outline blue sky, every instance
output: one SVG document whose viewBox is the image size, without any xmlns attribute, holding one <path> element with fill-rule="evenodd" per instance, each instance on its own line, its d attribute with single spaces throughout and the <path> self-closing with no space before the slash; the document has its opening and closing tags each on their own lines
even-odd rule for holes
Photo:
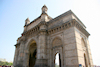
<svg viewBox="0 0 100 67">
<path fill-rule="evenodd" d="M 99 18 L 100 14 L 100 0 L 0 0 L 0 58 L 4 58 L 8 61 L 13 61 L 15 49 L 14 45 L 15 45 L 17 41 L 16 41 L 19 36 L 20 38 L 22 31 L 23 33 L 23 27 L 25 23 L 25 20 L 28 16 L 30 20 L 31 21 L 38 17 L 41 13 L 41 9 L 44 4 L 48 7 L 48 15 L 52 17 L 53 18 L 54 18 L 67 11 L 71 9 L 82 22 L 86 25 L 87 29 L 87 31 L 91 34 L 89 38 L 90 45 L 93 61 L 94 64 L 96 65 L 100 65 L 100 52 L 99 54 L 100 48 L 100 44 L 99 40 L 100 36 L 100 25 L 99 27 L 100 23 L 100 19 L 99 21 L 100 17 Z"/>
</svg>

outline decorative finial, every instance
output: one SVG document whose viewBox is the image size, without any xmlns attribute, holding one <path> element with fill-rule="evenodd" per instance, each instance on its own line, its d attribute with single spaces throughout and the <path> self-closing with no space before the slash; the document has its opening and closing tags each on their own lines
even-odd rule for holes
<svg viewBox="0 0 100 67">
<path fill-rule="evenodd" d="M 30 23 L 30 21 L 28 17 L 25 21 L 25 25 L 26 25 Z"/>
<path fill-rule="evenodd" d="M 42 12 L 43 14 L 47 13 L 48 8 L 47 8 L 45 4 L 42 8 Z"/>
</svg>

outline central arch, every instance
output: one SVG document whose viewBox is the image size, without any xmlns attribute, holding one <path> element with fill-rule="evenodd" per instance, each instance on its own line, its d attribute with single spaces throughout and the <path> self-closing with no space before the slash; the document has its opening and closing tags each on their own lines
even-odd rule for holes
<svg viewBox="0 0 100 67">
<path fill-rule="evenodd" d="M 37 45 L 35 40 L 32 40 L 29 44 L 29 67 L 34 67 L 36 61 L 37 51 Z"/>
</svg>

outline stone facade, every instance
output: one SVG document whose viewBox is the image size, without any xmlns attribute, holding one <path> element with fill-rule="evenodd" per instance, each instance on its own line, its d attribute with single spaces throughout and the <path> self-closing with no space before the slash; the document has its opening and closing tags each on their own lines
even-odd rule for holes
<svg viewBox="0 0 100 67">
<path fill-rule="evenodd" d="M 89 67 L 93 67 L 93 63 L 91 53 L 89 44 L 88 39 L 89 35 L 90 35 L 86 30 L 86 28 L 84 24 L 78 19 L 74 13 L 70 10 L 59 16 L 55 18 L 51 18 L 47 13 L 48 8 L 44 5 L 42 8 L 42 14 L 37 18 L 31 22 L 30 21 L 28 17 L 25 21 L 24 32 L 23 32 L 21 37 L 19 37 L 17 41 L 15 53 L 13 65 L 15 66 L 13 67 L 55 67 L 55 57 L 58 52 L 60 55 L 60 67 L 79 67 L 79 63 L 80 64 L 83 66 Z"/>
</svg>

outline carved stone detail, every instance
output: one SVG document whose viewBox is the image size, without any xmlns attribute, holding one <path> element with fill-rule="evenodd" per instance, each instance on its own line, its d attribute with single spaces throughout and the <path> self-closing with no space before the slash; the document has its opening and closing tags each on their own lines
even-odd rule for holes
<svg viewBox="0 0 100 67">
<path fill-rule="evenodd" d="M 53 44 L 53 48 L 54 47 L 62 45 L 62 43 L 61 39 L 57 38 L 56 37 L 53 41 L 52 46 Z"/>
</svg>

